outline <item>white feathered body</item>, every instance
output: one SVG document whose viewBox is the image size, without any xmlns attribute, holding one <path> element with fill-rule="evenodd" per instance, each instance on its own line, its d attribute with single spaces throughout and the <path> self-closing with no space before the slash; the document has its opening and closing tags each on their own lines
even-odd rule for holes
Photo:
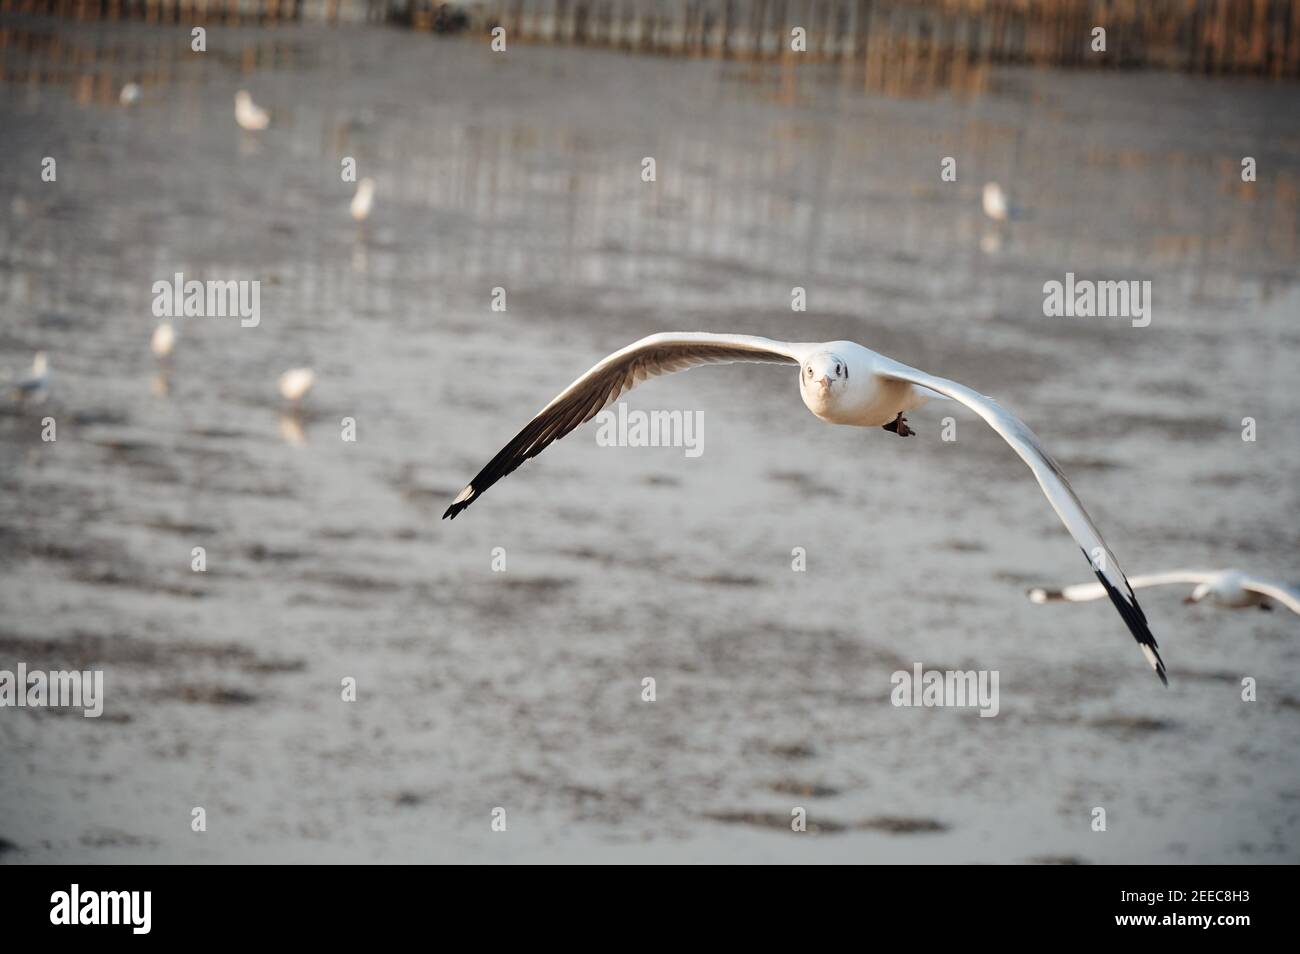
<svg viewBox="0 0 1300 954">
<path fill-rule="evenodd" d="M 1269 602 L 1265 595 L 1248 589 L 1244 585 L 1248 578 L 1245 573 L 1237 570 L 1227 570 L 1200 584 L 1193 591 L 1190 598 L 1194 601 L 1208 599 L 1217 606 L 1235 609 L 1264 605 Z"/>
<path fill-rule="evenodd" d="M 38 401 L 43 401 L 50 390 L 52 375 L 46 353 L 42 351 L 35 354 L 30 372 L 15 383 L 14 389 L 20 400 L 34 399 Z"/>
<path fill-rule="evenodd" d="M 889 424 L 900 414 L 924 405 L 939 395 L 908 382 L 879 377 L 876 373 L 882 356 L 852 341 L 837 341 L 817 346 L 817 355 L 825 355 L 813 377 L 809 378 L 802 365 L 799 374 L 801 397 L 810 411 L 820 419 L 829 423 L 869 427 L 879 427 Z M 847 379 L 837 380 L 828 390 L 818 387 L 818 375 L 823 371 L 833 376 L 835 359 L 841 359 L 847 368 Z"/>
<path fill-rule="evenodd" d="M 283 373 L 279 380 L 279 389 L 282 397 L 291 402 L 298 402 L 304 398 L 314 385 L 315 375 L 313 370 L 309 368 L 294 368 Z"/>
<path fill-rule="evenodd" d="M 256 104 L 247 90 L 239 90 L 235 98 L 236 123 L 243 129 L 253 131 L 266 129 L 269 124 L 269 116 L 266 111 Z"/>
<path fill-rule="evenodd" d="M 982 206 L 985 213 L 992 220 L 1002 222 L 1008 218 L 1008 205 L 1005 193 L 997 183 L 991 182 L 985 184 L 982 194 Z"/>
<path fill-rule="evenodd" d="M 164 358 L 170 355 L 174 347 L 175 341 L 175 332 L 171 323 L 163 322 L 156 326 L 151 339 L 151 349 L 154 355 L 159 358 Z"/>
<path fill-rule="evenodd" d="M 375 183 L 373 179 L 367 177 L 360 181 L 350 205 L 350 213 L 354 220 L 360 222 L 368 218 L 372 209 Z"/>
</svg>

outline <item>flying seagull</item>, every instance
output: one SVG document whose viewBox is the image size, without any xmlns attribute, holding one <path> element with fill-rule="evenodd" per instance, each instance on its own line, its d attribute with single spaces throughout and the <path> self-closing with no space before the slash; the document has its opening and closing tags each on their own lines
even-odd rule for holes
<svg viewBox="0 0 1300 954">
<path fill-rule="evenodd" d="M 551 401 L 458 494 L 442 517 L 454 518 L 502 478 L 592 417 L 642 380 L 702 365 L 744 362 L 796 365 L 802 401 L 815 416 L 831 424 L 878 426 L 901 437 L 913 436 L 904 414 L 936 398 L 956 400 L 983 418 L 1028 465 L 1055 511 L 1093 567 L 1100 584 L 1121 615 L 1156 674 L 1167 684 L 1164 665 L 1145 617 L 1119 565 L 1064 476 L 1032 431 L 1018 418 L 991 399 L 959 383 L 915 369 L 852 342 L 792 343 L 745 335 L 698 333 L 664 333 L 647 337 L 604 358 Z"/>
<path fill-rule="evenodd" d="M 1178 583 L 1196 585 L 1184 603 L 1196 603 L 1207 598 L 1217 606 L 1233 609 L 1256 607 L 1267 610 L 1272 608 L 1271 601 L 1280 603 L 1300 615 L 1300 590 L 1282 583 L 1253 577 L 1237 569 L 1211 571 L 1178 570 L 1133 577 L 1130 582 L 1134 589 Z M 1091 601 L 1106 595 L 1102 587 L 1094 583 L 1084 583 L 1057 589 L 1033 588 L 1028 591 L 1028 598 L 1034 603 Z"/>
</svg>

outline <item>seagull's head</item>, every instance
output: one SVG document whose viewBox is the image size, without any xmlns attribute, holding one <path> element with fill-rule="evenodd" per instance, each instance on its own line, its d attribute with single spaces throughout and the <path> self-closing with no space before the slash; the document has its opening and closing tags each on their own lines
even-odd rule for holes
<svg viewBox="0 0 1300 954">
<path fill-rule="evenodd" d="M 1188 596 L 1184 598 L 1183 602 L 1187 604 L 1194 604 L 1199 602 L 1212 594 L 1215 589 L 1215 582 L 1211 580 L 1207 580 L 1198 584 Z"/>
<path fill-rule="evenodd" d="M 1206 599 L 1217 605 L 1233 608 L 1250 605 L 1256 601 L 1245 585 L 1248 579 L 1247 575 L 1240 570 L 1230 569 L 1219 572 L 1198 584 L 1189 596 L 1185 598 L 1184 603 L 1197 603 Z"/>
<path fill-rule="evenodd" d="M 830 352 L 821 352 L 813 355 L 803 362 L 800 371 L 800 379 L 801 387 L 806 403 L 824 405 L 831 404 L 840 397 L 848 383 L 848 364 L 842 357 Z"/>
</svg>

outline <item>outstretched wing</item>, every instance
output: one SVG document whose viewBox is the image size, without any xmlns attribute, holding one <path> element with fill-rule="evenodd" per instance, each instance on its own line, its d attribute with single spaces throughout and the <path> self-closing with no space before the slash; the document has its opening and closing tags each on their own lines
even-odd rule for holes
<svg viewBox="0 0 1300 954">
<path fill-rule="evenodd" d="M 1026 591 L 1030 601 L 1039 604 L 1058 601 L 1079 602 L 1094 600 L 1107 596 L 1107 590 L 1101 583 L 1093 582 L 1066 586 L 1060 589 L 1052 589 L 1036 587 Z M 1212 578 L 1218 574 L 1212 571 L 1175 570 L 1161 573 L 1135 576 L 1128 580 L 1133 589 L 1177 583 L 1190 583 L 1197 584 Z"/>
<path fill-rule="evenodd" d="M 1247 578 L 1242 584 L 1243 588 L 1266 596 L 1284 605 L 1294 613 L 1300 614 L 1300 592 L 1293 588 L 1273 582 Z"/>
<path fill-rule="evenodd" d="M 649 336 L 601 360 L 542 409 L 461 491 L 442 517 L 453 518 L 480 497 L 488 488 L 550 445 L 596 415 L 599 411 L 643 380 L 701 365 L 743 362 L 799 364 L 807 346 L 751 336 L 701 333 L 666 333 Z"/>
<path fill-rule="evenodd" d="M 931 375 L 881 356 L 875 373 L 883 378 L 904 381 L 930 389 L 962 403 L 979 415 L 1012 447 L 1032 471 L 1046 497 L 1069 532 L 1082 549 L 1101 585 L 1124 620 L 1148 661 L 1162 682 L 1167 685 L 1167 678 L 1157 643 L 1132 590 L 1118 563 L 1060 469 L 1025 423 L 990 398 L 954 381 Z"/>
</svg>

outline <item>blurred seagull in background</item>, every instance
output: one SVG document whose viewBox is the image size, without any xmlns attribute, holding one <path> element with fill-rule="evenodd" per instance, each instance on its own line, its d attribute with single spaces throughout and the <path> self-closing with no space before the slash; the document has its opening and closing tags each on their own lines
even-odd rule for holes
<svg viewBox="0 0 1300 954">
<path fill-rule="evenodd" d="M 245 130 L 255 131 L 265 129 L 269 124 L 269 117 L 266 111 L 254 103 L 250 94 L 247 90 L 240 89 L 235 96 L 235 114 L 238 125 Z"/>
<path fill-rule="evenodd" d="M 21 403 L 29 400 L 42 401 L 48 396 L 51 382 L 51 376 L 46 352 L 40 351 L 35 353 L 32 365 L 29 373 L 14 384 L 14 394 Z"/>
<path fill-rule="evenodd" d="M 314 371 L 308 368 L 296 368 L 285 371 L 279 378 L 279 391 L 284 399 L 295 404 L 299 403 L 313 387 L 315 378 Z"/>
<path fill-rule="evenodd" d="M 124 106 L 130 106 L 139 102 L 142 96 L 142 90 L 139 84 L 132 82 L 128 82 L 122 88 L 120 92 L 119 99 L 120 104 Z"/>
<path fill-rule="evenodd" d="M 352 218 L 359 222 L 366 220 L 372 211 L 375 185 L 373 178 L 365 177 L 360 180 L 357 190 L 351 202 L 350 209 Z"/>
<path fill-rule="evenodd" d="M 1009 211 L 1006 195 L 999 184 L 995 182 L 988 182 L 983 186 L 982 201 L 983 211 L 991 219 L 998 222 L 1003 222 L 1007 220 Z"/>
<path fill-rule="evenodd" d="M 668 333 L 649 336 L 604 358 L 547 404 L 457 495 L 442 517 L 453 518 L 476 501 L 488 488 L 576 428 L 644 379 L 703 365 L 745 362 L 796 366 L 802 403 L 818 418 L 829 423 L 882 428 L 904 438 L 914 434 L 903 414 L 934 399 L 954 400 L 972 410 L 1003 438 L 1030 468 L 1047 499 L 1094 569 L 1102 590 L 1110 597 L 1153 670 L 1167 684 L 1166 672 L 1148 623 L 1122 570 L 1061 471 L 1032 432 L 1020 419 L 989 398 L 959 383 L 909 367 L 852 342 L 794 343 L 743 335 L 699 333 Z"/>
<path fill-rule="evenodd" d="M 1280 582 L 1258 578 L 1234 569 L 1209 571 L 1179 570 L 1132 577 L 1130 583 L 1135 589 L 1176 583 L 1196 585 L 1185 599 L 1184 603 L 1196 603 L 1206 599 L 1219 607 L 1233 609 L 1256 607 L 1266 610 L 1272 609 L 1272 600 L 1280 603 L 1295 613 L 1300 614 L 1300 590 Z M 1106 594 L 1097 583 L 1082 583 L 1058 589 L 1034 588 L 1027 591 L 1030 601 L 1039 604 L 1054 602 L 1082 602 L 1098 599 Z"/>
<path fill-rule="evenodd" d="M 176 337 L 174 329 L 170 322 L 161 322 L 156 326 L 152 335 L 150 345 L 152 353 L 159 359 L 167 358 L 172 353 Z"/>
</svg>

